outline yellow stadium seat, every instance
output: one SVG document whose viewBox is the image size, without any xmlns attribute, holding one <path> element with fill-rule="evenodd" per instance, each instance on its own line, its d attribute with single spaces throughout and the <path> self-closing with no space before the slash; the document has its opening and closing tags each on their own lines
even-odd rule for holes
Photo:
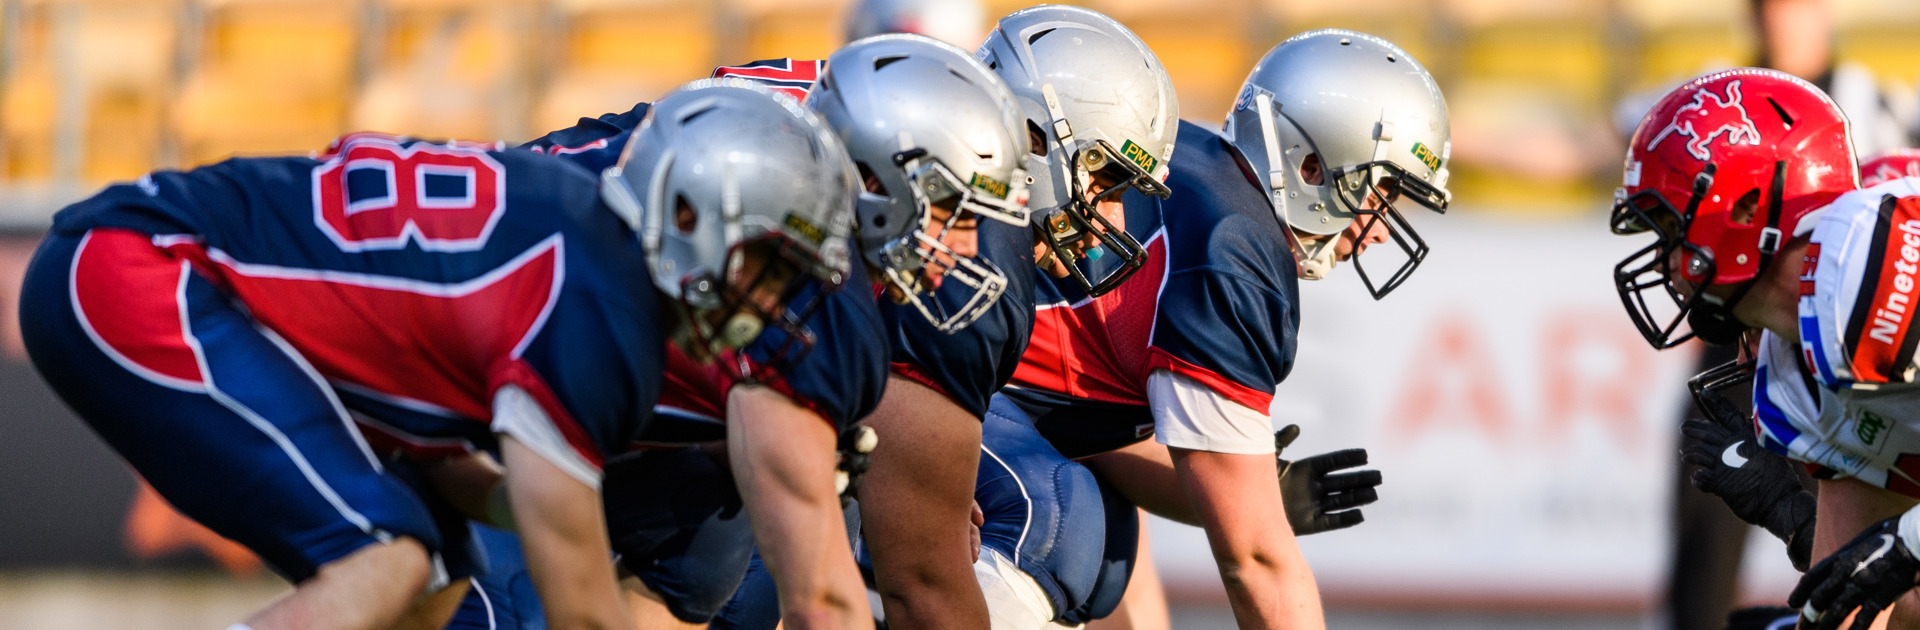
<svg viewBox="0 0 1920 630">
<path fill-rule="evenodd" d="M 445 138 L 485 138 L 518 137 L 527 133 L 525 109 L 532 96 L 525 71 L 538 42 L 544 40 L 530 24 L 538 24 L 534 7 L 525 3 L 470 0 L 399 0 L 387 6 L 382 22 L 386 25 L 373 74 L 361 88 L 351 114 L 352 127 Z"/>
<path fill-rule="evenodd" d="M 204 53 L 197 70 L 181 89 L 174 113 L 184 159 L 192 163 L 216 160 L 232 154 L 299 153 L 322 148 L 329 139 L 347 130 L 346 103 L 353 87 L 359 8 L 356 2 L 332 0 L 218 0 L 206 8 Z"/>
<path fill-rule="evenodd" d="M 177 40 L 178 1 L 160 0 L 137 2 L 84 1 L 27 3 L 18 14 L 19 23 L 11 25 L 15 56 L 7 85 L 0 88 L 6 118 L 0 120 L 6 147 L 0 154 L 0 179 L 27 181 L 73 178 L 90 185 L 104 180 L 131 178 L 159 164 L 164 130 L 164 107 Z M 61 166 L 62 154 L 79 158 Z M 69 129 L 76 135 L 61 139 L 62 129 Z"/>
</svg>

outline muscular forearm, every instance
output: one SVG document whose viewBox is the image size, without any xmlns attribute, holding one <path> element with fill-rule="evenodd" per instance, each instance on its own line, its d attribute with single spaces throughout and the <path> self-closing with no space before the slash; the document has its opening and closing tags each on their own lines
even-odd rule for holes
<svg viewBox="0 0 1920 630">
<path fill-rule="evenodd" d="M 520 534 L 528 568 L 545 609 L 548 625 L 555 628 L 622 629 L 632 626 L 621 599 L 609 555 L 608 543 L 598 490 L 579 482 L 512 438 L 501 437 L 513 516 L 520 526 Z"/>
<path fill-rule="evenodd" d="M 794 629 L 872 627 L 864 588 L 852 557 L 832 474 L 837 460 L 834 429 L 815 414 L 764 387 L 738 386 L 729 395 L 728 444 L 734 475 L 749 513 L 760 552 L 777 586 L 786 627 Z"/>
<path fill-rule="evenodd" d="M 1323 628 L 1324 622 L 1314 578 L 1287 523 L 1279 489 L 1271 481 L 1278 473 L 1271 455 L 1242 455 L 1171 449 L 1174 466 L 1201 519 L 1240 627 L 1245 629 L 1296 628 Z"/>
</svg>

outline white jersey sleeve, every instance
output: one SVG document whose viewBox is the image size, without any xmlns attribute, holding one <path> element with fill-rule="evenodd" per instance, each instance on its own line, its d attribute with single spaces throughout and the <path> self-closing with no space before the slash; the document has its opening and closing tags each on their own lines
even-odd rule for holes
<svg viewBox="0 0 1920 630">
<path fill-rule="evenodd" d="M 1147 396 L 1154 421 L 1157 442 L 1172 447 L 1202 451 L 1241 454 L 1270 454 L 1275 452 L 1271 419 L 1266 410 L 1257 410 L 1232 400 L 1194 379 L 1165 370 L 1154 370 L 1148 378 Z"/>
<path fill-rule="evenodd" d="M 494 418 L 491 426 L 495 433 L 509 436 L 582 483 L 598 491 L 600 487 L 601 471 L 570 445 L 541 406 L 523 389 L 514 385 L 505 385 L 497 391 L 494 398 Z"/>
</svg>

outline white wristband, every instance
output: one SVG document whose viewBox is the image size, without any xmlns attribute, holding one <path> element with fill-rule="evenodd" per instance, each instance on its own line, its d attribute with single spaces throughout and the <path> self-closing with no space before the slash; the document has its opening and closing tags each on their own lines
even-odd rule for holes
<svg viewBox="0 0 1920 630">
<path fill-rule="evenodd" d="M 1916 506 L 1903 514 L 1897 523 L 1896 532 L 1901 542 L 1914 557 L 1920 558 L 1920 506 Z"/>
</svg>

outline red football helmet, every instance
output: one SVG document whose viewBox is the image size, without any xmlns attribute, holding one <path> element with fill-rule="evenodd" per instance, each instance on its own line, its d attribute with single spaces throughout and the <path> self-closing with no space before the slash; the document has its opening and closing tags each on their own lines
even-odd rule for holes
<svg viewBox="0 0 1920 630">
<path fill-rule="evenodd" d="M 1858 186 L 1856 163 L 1845 117 L 1826 94 L 1804 80 L 1775 70 L 1744 68 L 1708 74 L 1686 83 L 1660 100 L 1641 121 L 1632 138 L 1626 158 L 1623 187 L 1617 191 L 1610 225 L 1616 234 L 1654 233 L 1656 240 L 1615 266 L 1615 285 L 1635 324 L 1654 348 L 1669 348 L 1697 335 L 1712 343 L 1730 343 L 1747 327 L 1729 313 L 1802 217 Z M 1740 285 L 1731 297 L 1723 300 L 1698 289 L 1683 293 L 1674 286 L 1677 279 L 1696 289 L 1714 285 Z M 1650 305 L 1644 293 L 1657 288 L 1670 300 Z M 1682 319 L 1689 323 L 1685 334 L 1676 334 Z"/>
<path fill-rule="evenodd" d="M 1893 150 L 1865 163 L 1860 166 L 1861 187 L 1869 187 L 1895 179 L 1914 177 L 1920 177 L 1920 149 L 1904 148 Z"/>
</svg>

